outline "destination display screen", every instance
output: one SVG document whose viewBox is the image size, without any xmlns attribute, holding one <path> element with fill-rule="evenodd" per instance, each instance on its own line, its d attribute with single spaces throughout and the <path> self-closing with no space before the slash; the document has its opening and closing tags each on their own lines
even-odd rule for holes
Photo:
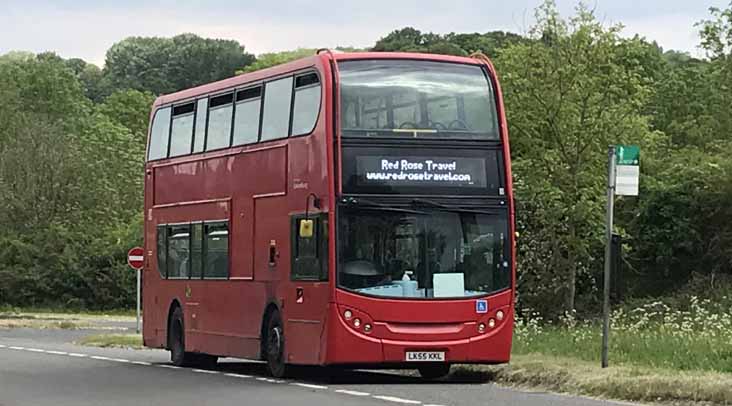
<svg viewBox="0 0 732 406">
<path fill-rule="evenodd" d="M 375 185 L 390 186 L 441 187 L 468 187 L 485 188 L 487 184 L 485 158 L 412 156 L 402 157 L 395 156 L 389 157 L 368 155 L 370 156 L 358 156 L 356 166 L 357 184 L 361 186 Z"/>
<path fill-rule="evenodd" d="M 502 167 L 499 161 L 501 155 L 499 150 L 491 149 L 392 148 L 362 147 L 346 147 L 343 153 L 343 189 L 345 193 L 404 194 L 485 195 L 504 196 Z"/>
</svg>

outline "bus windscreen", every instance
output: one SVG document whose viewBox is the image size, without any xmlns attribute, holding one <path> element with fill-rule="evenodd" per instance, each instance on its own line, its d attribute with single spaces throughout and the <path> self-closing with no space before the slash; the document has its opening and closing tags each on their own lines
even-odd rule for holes
<svg viewBox="0 0 732 406">
<path fill-rule="evenodd" d="M 363 294 L 400 298 L 438 298 L 479 296 L 495 292 L 510 287 L 510 265 L 508 261 L 507 222 L 505 215 L 422 207 L 411 209 L 393 209 L 363 206 L 343 209 L 340 216 L 339 241 L 340 258 L 338 272 L 338 282 L 341 287 Z"/>
<path fill-rule="evenodd" d="M 358 60 L 340 62 L 342 128 L 344 137 L 403 137 L 498 140 L 499 136 L 495 98 L 492 86 L 483 69 L 479 66 L 440 62 L 409 60 Z"/>
</svg>

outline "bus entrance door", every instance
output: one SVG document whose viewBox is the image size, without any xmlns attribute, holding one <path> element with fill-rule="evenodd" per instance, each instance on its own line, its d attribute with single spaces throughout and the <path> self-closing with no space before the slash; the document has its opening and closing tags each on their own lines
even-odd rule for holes
<svg viewBox="0 0 732 406">
<path fill-rule="evenodd" d="M 286 330 L 288 362 L 295 364 L 315 364 L 319 363 L 321 337 L 324 327 L 329 292 L 327 278 L 327 223 L 325 215 L 311 215 L 307 217 L 299 215 L 291 218 L 291 261 L 290 288 L 285 297 Z"/>
</svg>

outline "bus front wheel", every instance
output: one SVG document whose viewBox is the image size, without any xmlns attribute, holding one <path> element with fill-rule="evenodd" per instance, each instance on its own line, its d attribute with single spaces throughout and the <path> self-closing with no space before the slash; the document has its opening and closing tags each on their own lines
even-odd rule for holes
<svg viewBox="0 0 732 406">
<path fill-rule="evenodd" d="M 418 367 L 418 371 L 422 377 L 429 380 L 438 379 L 444 377 L 448 375 L 450 371 L 450 364 L 440 363 L 438 364 L 428 364 Z"/>
<path fill-rule="evenodd" d="M 284 377 L 287 372 L 287 366 L 285 362 L 285 355 L 284 351 L 285 341 L 283 326 L 281 318 L 278 312 L 273 312 L 269 318 L 267 325 L 267 333 L 265 338 L 266 358 L 268 369 L 271 375 L 278 378 Z"/>
</svg>

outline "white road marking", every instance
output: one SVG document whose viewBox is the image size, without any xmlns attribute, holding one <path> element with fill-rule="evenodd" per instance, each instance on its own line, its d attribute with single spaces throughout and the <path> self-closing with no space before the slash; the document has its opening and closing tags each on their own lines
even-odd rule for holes
<svg viewBox="0 0 732 406">
<path fill-rule="evenodd" d="M 408 404 L 420 404 L 423 402 L 413 400 L 405 399 L 404 399 L 397 397 L 378 395 L 374 395 L 371 397 L 378 399 L 386 401 L 399 403 Z"/>
<path fill-rule="evenodd" d="M 356 396 L 370 396 L 370 393 L 357 391 L 348 390 L 342 389 L 337 389 L 339 390 L 335 390 L 335 392 L 343 394 L 351 395 Z"/>
<path fill-rule="evenodd" d="M 66 352 L 60 351 L 56 351 L 48 350 L 45 352 L 49 354 L 60 355 L 68 355 L 68 353 Z"/>
<path fill-rule="evenodd" d="M 226 376 L 240 378 L 252 378 L 252 376 L 248 375 L 239 374 L 231 373 L 225 373 L 224 375 Z"/>
<path fill-rule="evenodd" d="M 139 361 L 133 361 L 117 358 L 111 358 L 102 356 L 51 350 L 46 350 L 35 348 L 28 348 L 20 346 L 9 346 L 0 344 L 0 348 L 6 348 L 16 350 L 25 350 L 30 352 L 45 353 L 56 355 L 65 355 L 80 358 L 89 358 L 97 360 L 124 363 L 128 363 L 145 366 L 154 366 L 171 369 L 184 369 L 178 366 L 163 364 L 153 364 L 149 362 Z M 357 396 L 371 396 L 376 399 L 391 402 L 405 404 L 422 405 L 423 402 L 391 396 L 379 395 L 370 395 L 369 393 L 344 389 L 338 389 L 334 392 L 348 395 Z M 253 378 L 259 381 L 271 383 L 286 383 L 287 381 L 274 379 L 263 377 L 255 377 L 248 375 L 232 373 L 224 373 L 217 371 L 198 369 L 191 369 L 192 372 L 210 374 L 221 374 L 231 377 L 248 379 Z M 291 385 L 311 389 L 327 390 L 328 386 L 296 382 L 292 382 Z M 422 406 L 444 406 L 436 404 L 425 404 Z"/>
<path fill-rule="evenodd" d="M 217 371 L 206 370 L 200 369 L 192 369 L 192 371 L 197 373 L 214 374 L 219 374 L 219 372 Z"/>
<path fill-rule="evenodd" d="M 306 388 L 315 389 L 328 389 L 328 387 L 326 386 L 303 383 L 295 382 L 290 385 L 298 386 Z"/>
<path fill-rule="evenodd" d="M 271 383 L 284 383 L 285 381 L 262 377 L 258 377 L 257 380 L 266 382 Z"/>
</svg>

